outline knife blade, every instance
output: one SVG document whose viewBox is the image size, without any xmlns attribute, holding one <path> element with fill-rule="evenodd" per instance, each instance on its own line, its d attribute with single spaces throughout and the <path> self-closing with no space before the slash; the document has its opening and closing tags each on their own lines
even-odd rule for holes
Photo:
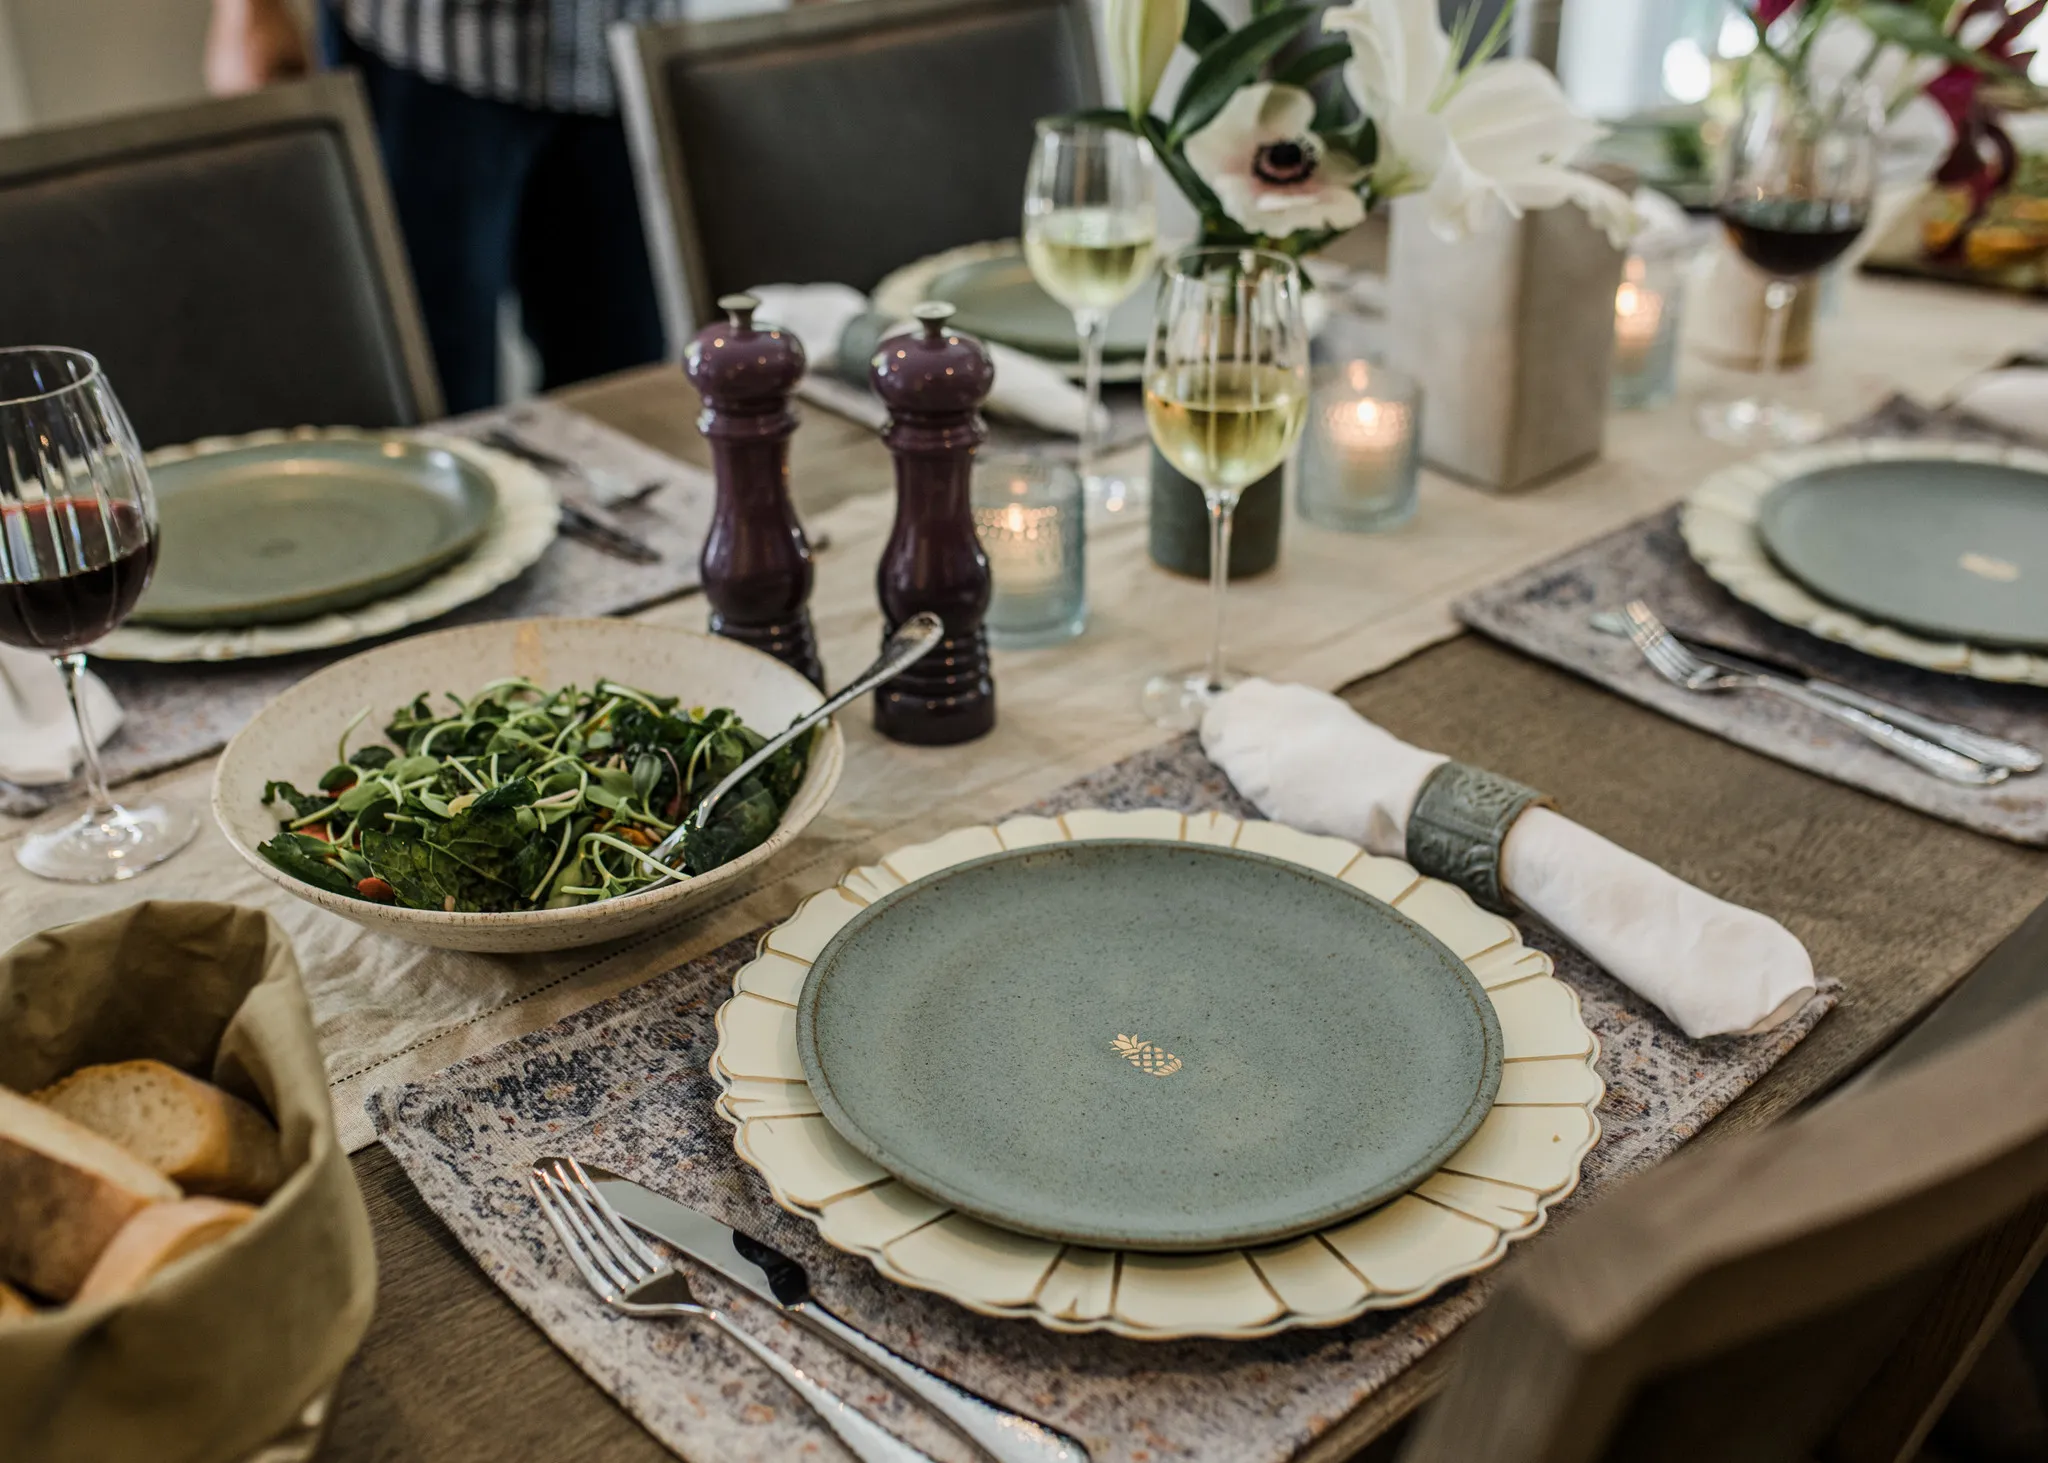
<svg viewBox="0 0 2048 1463">
<path fill-rule="evenodd" d="M 987 1455 L 1001 1463 L 1090 1463 L 1082 1443 L 1044 1424 L 1009 1411 L 915 1365 L 843 1320 L 811 1297 L 807 1273 L 798 1261 L 713 1217 L 605 1168 L 578 1160 L 601 1194 L 630 1225 L 678 1250 L 786 1314 L 923 1401 Z"/>
<path fill-rule="evenodd" d="M 1739 649 L 1673 628 L 1672 636 L 1701 659 L 1721 669 L 1742 674 L 1768 676 L 1791 681 L 1829 699 L 1876 716 L 1961 755 L 2020 774 L 2036 772 L 2045 764 L 2041 753 L 2029 745 L 1935 718 L 1843 685 L 1814 676 L 1804 668 L 1751 651 Z M 1614 611 L 1600 611 L 1589 618 L 1595 630 L 1624 637 L 1629 634 L 1626 617 Z"/>
<path fill-rule="evenodd" d="M 800 1304 L 810 1299 L 807 1273 L 793 1260 L 715 1219 L 595 1164 L 579 1161 L 600 1192 L 629 1223 L 677 1249 L 758 1297 L 781 1308 Z"/>
</svg>

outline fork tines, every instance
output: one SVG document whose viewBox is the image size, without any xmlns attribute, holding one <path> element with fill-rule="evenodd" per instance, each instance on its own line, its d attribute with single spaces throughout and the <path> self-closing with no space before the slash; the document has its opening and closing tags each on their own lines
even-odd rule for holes
<svg viewBox="0 0 2048 1463">
<path fill-rule="evenodd" d="M 1668 679 L 1682 683 L 1700 667 L 1700 663 L 1679 643 L 1644 601 L 1633 600 L 1624 605 L 1631 640 L 1653 669 Z"/>
<path fill-rule="evenodd" d="M 573 1157 L 536 1165 L 529 1173 L 529 1185 L 539 1205 L 585 1280 L 604 1300 L 611 1301 L 668 1267 L 627 1225 Z"/>
</svg>

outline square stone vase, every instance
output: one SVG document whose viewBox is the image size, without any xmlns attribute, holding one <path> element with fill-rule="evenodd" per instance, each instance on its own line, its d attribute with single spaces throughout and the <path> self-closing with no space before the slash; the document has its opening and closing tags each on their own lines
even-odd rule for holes
<svg viewBox="0 0 2048 1463">
<path fill-rule="evenodd" d="M 1491 492 L 1522 490 L 1596 458 L 1602 450 L 1608 405 L 1615 302 L 1624 256 L 1580 208 L 1569 204 L 1514 219 L 1497 207 L 1483 226 L 1466 239 L 1448 243 L 1432 230 L 1422 197 L 1400 199 L 1393 205 L 1388 280 L 1389 353 L 1395 365 L 1417 377 L 1430 408 L 1424 419 L 1422 453 L 1429 466 Z"/>
</svg>

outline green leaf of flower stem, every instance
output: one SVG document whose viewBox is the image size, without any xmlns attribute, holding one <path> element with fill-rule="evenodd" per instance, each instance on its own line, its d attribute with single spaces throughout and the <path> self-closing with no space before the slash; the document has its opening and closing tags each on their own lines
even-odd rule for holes
<svg viewBox="0 0 2048 1463">
<path fill-rule="evenodd" d="M 397 755 L 391 748 L 374 744 L 368 744 L 358 749 L 350 755 L 349 762 L 361 770 L 377 770 L 387 767 Z"/>
<path fill-rule="evenodd" d="M 1136 134 L 1142 131 L 1137 123 L 1126 111 L 1119 109 L 1095 108 L 1057 115 L 1047 121 L 1077 125 L 1091 125 Z"/>
<path fill-rule="evenodd" d="M 1326 142 L 1342 150 L 1345 154 L 1362 167 L 1371 168 L 1377 161 L 1378 140 L 1376 126 L 1370 119 L 1365 119 L 1354 126 L 1321 134 Z"/>
<path fill-rule="evenodd" d="M 1352 52 L 1348 39 L 1341 38 L 1312 47 L 1298 54 L 1275 69 L 1271 79 L 1278 83 L 1307 89 L 1317 78 L 1350 60 Z"/>
<path fill-rule="evenodd" d="M 1230 27 L 1206 0 L 1191 0 L 1182 35 L 1182 42 L 1199 55 L 1207 50 L 1229 33 Z"/>
<path fill-rule="evenodd" d="M 1143 134 L 1151 145 L 1155 156 L 1190 203 L 1204 219 L 1223 216 L 1221 204 L 1213 192 L 1187 162 L 1176 145 L 1170 143 L 1162 126 L 1150 117 L 1144 119 Z"/>
<path fill-rule="evenodd" d="M 1302 31 L 1318 12 L 1305 7 L 1292 6 L 1257 17 L 1205 50 L 1181 90 L 1168 140 L 1176 145 L 1212 120 L 1238 89 L 1255 78 L 1261 68 Z"/>
<path fill-rule="evenodd" d="M 1855 12 L 1858 19 L 1880 40 L 1900 47 L 1913 54 L 1935 56 L 2003 78 L 2017 78 L 2019 73 L 1996 58 L 1964 46 L 1945 30 L 1940 19 L 1913 5 L 1893 0 L 1866 0 Z"/>
</svg>

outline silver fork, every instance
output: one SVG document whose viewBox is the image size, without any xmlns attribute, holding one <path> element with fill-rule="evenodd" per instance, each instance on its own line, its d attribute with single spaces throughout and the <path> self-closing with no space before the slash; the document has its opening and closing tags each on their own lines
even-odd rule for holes
<svg viewBox="0 0 2048 1463">
<path fill-rule="evenodd" d="M 623 1314 L 647 1318 L 693 1317 L 708 1321 L 738 1343 L 802 1396 L 811 1409 L 863 1463 L 935 1463 L 927 1454 L 890 1434 L 717 1310 L 696 1300 L 685 1276 L 653 1253 L 628 1227 L 573 1160 L 557 1160 L 547 1167 L 537 1166 L 529 1173 L 529 1187 L 579 1272 L 606 1305 Z"/>
<path fill-rule="evenodd" d="M 1708 693 L 1755 689 L 1777 694 L 1853 730 L 1876 745 L 1932 775 L 1961 784 L 1983 787 L 1996 785 L 2010 777 L 2009 768 L 1989 766 L 1908 731 L 1862 709 L 1823 697 L 1792 681 L 1768 675 L 1737 673 L 1718 669 L 1698 657 L 1676 639 L 1642 600 L 1625 605 L 1631 639 L 1650 666 L 1668 681 L 1688 691 Z"/>
</svg>

